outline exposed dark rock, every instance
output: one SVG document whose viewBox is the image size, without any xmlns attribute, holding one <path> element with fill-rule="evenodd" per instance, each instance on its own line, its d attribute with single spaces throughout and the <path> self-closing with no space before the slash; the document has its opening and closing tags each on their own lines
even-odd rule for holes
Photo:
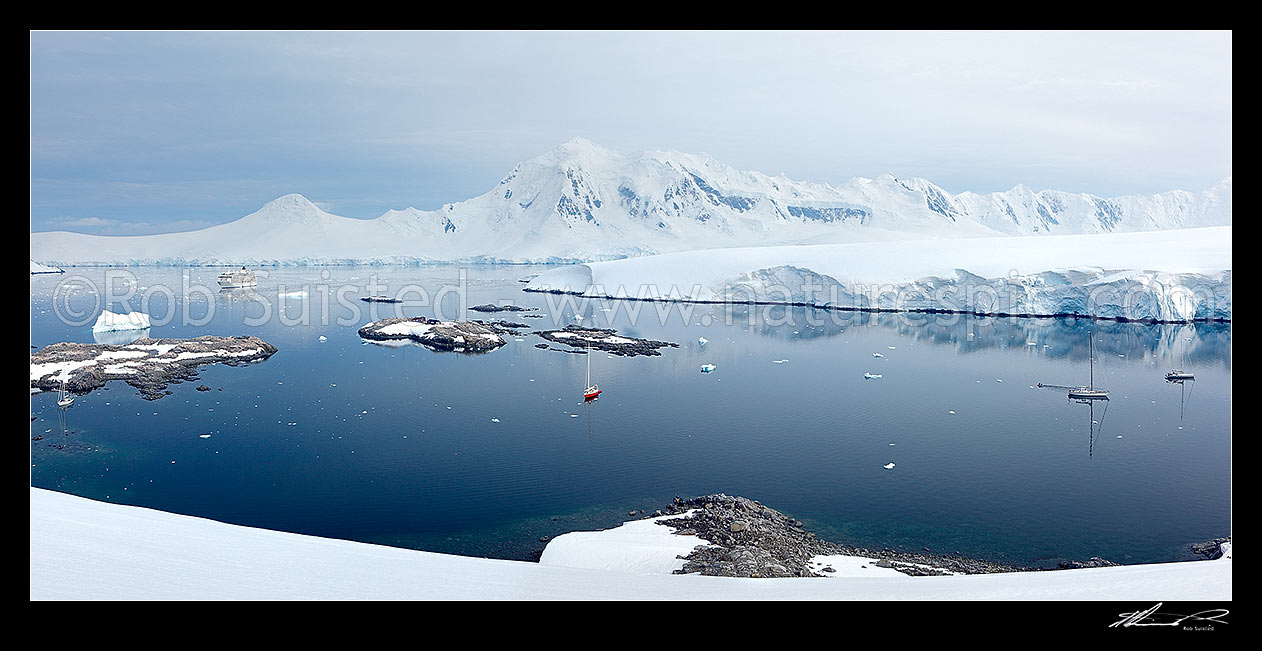
<svg viewBox="0 0 1262 651">
<path fill-rule="evenodd" d="M 205 336 L 188 339 L 165 338 L 161 339 L 142 338 L 125 345 L 72 343 L 64 342 L 53 344 L 31 354 L 32 373 L 38 372 L 35 366 L 91 362 L 65 371 L 66 388 L 71 394 L 82 395 L 103 387 L 109 380 L 121 380 L 138 389 L 145 399 L 154 400 L 170 394 L 167 385 L 198 379 L 197 367 L 217 363 L 233 366 L 240 366 L 264 360 L 276 352 L 276 347 L 255 336 L 220 337 Z M 59 390 L 62 385 L 62 372 L 55 367 L 47 366 L 47 373 L 31 381 L 31 387 L 47 391 Z"/>
<path fill-rule="evenodd" d="M 473 306 L 467 309 L 474 311 L 490 313 L 499 312 L 516 312 L 535 311 L 539 308 L 530 307 L 530 308 L 513 305 L 499 306 L 491 304 L 485 304 L 481 305 Z"/>
<path fill-rule="evenodd" d="M 389 303 L 402 303 L 401 299 L 394 298 L 383 296 L 369 296 L 367 297 L 361 297 L 360 300 L 366 302 Z"/>
<path fill-rule="evenodd" d="M 1189 545 L 1189 549 L 1194 553 L 1201 555 L 1211 560 L 1220 558 L 1223 554 L 1222 545 L 1231 541 L 1231 537 L 1224 537 L 1215 539 L 1208 541 Z"/>
<path fill-rule="evenodd" d="M 718 494 L 684 500 L 678 499 L 668 507 L 660 510 L 661 514 L 678 514 L 695 510 L 693 517 L 659 522 L 674 529 L 677 535 L 694 535 L 709 545 L 700 545 L 684 558 L 685 564 L 677 573 L 697 573 L 720 576 L 759 577 L 822 576 L 820 572 L 836 572 L 833 568 L 810 563 L 814 557 L 825 555 L 845 555 L 877 558 L 876 566 L 890 568 L 912 575 L 969 574 L 1030 570 L 983 560 L 918 553 L 883 551 L 879 552 L 825 541 L 804 530 L 802 521 L 784 515 L 753 500 Z"/>
<path fill-rule="evenodd" d="M 1103 567 L 1116 566 L 1120 564 L 1098 557 L 1093 557 L 1086 561 L 1063 561 L 1058 563 L 1058 569 L 1075 569 L 1097 567 Z"/>
<path fill-rule="evenodd" d="M 196 386 L 196 390 L 200 392 L 207 392 L 212 390 L 212 388 L 207 385 L 204 384 L 197 387 Z"/>
<path fill-rule="evenodd" d="M 559 330 L 541 331 L 533 333 L 551 342 L 562 344 L 578 349 L 595 349 L 622 356 L 634 356 L 638 355 L 655 356 L 660 355 L 659 349 L 669 347 L 679 347 L 674 343 L 629 337 L 618 335 L 614 329 L 587 328 L 575 325 L 571 325 Z"/>
</svg>

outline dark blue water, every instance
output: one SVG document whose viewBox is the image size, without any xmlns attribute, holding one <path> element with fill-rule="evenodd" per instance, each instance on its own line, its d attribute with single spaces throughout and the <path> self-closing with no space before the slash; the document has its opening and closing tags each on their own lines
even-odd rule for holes
<svg viewBox="0 0 1262 651">
<path fill-rule="evenodd" d="M 216 268 L 81 269 L 64 276 L 31 277 L 31 345 L 94 340 L 90 324 L 103 305 L 144 310 L 155 320 L 150 337 L 256 334 L 280 348 L 270 360 L 246 367 L 203 366 L 200 382 L 171 385 L 172 395 L 150 402 L 122 382 L 78 399 L 60 420 L 53 395 L 32 395 L 31 485 L 250 526 L 462 554 L 524 559 L 542 547 L 539 537 L 620 523 L 631 509 L 658 508 L 675 497 L 721 492 L 749 497 L 803 520 L 824 538 L 857 545 L 944 552 L 1040 566 L 1097 556 L 1124 563 L 1182 560 L 1186 544 L 1230 534 L 1230 324 L 1162 326 L 1067 319 L 991 319 L 950 315 L 874 315 L 784 308 L 635 303 L 524 293 L 518 280 L 540 267 L 273 269 L 254 292 L 215 292 Z M 680 343 L 659 357 L 592 356 L 593 376 L 606 392 L 593 405 L 580 404 L 587 357 L 536 349 L 533 335 L 482 356 L 433 352 L 415 345 L 392 347 L 363 343 L 355 331 L 370 320 L 392 315 L 455 317 L 460 306 L 489 302 L 539 307 L 546 319 L 467 313 L 470 318 L 506 318 L 540 328 L 571 323 L 577 311 L 588 325 L 617 327 L 619 333 Z M 1095 378 L 1114 398 L 1094 407 L 1070 402 L 1062 391 L 1034 388 L 1037 382 L 1074 385 L 1088 381 L 1088 337 L 1095 338 Z M 413 284 L 405 306 L 359 304 L 357 296 L 392 293 Z M 1168 384 L 1162 374 L 1180 366 L 1196 374 L 1195 383 Z M 305 297 L 277 298 L 307 284 Z"/>
</svg>

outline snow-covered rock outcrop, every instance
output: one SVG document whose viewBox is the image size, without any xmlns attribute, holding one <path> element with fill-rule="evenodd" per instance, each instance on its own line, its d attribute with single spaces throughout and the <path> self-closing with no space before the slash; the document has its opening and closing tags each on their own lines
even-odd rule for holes
<svg viewBox="0 0 1262 651">
<path fill-rule="evenodd" d="M 97 501 L 32 487 L 30 491 L 30 545 L 46 558 L 75 560 L 30 563 L 31 600 L 293 599 L 302 600 L 492 599 L 847 600 L 1126 600 L 1131 601 L 1228 600 L 1232 599 L 1232 555 L 1229 546 L 1218 560 L 965 576 L 910 577 L 872 569 L 842 568 L 843 581 L 818 578 L 763 579 L 668 574 L 685 548 L 701 542 L 694 537 L 674 536 L 669 528 L 646 520 L 590 535 L 571 535 L 540 563 L 455 556 L 238 526 L 195 517 Z"/>
<path fill-rule="evenodd" d="M 460 262 L 586 262 L 708 248 L 938 238 L 1125 232 L 1231 225 L 1231 178 L 1202 193 L 1175 191 L 1155 195 L 1110 198 L 1048 190 L 1035 192 L 1021 185 L 1003 193 L 954 195 L 923 179 L 900 179 L 888 174 L 873 179 L 857 178 L 836 186 L 735 169 L 708 156 L 668 151 L 648 151 L 625 155 L 577 138 L 518 165 L 486 194 L 434 210 L 396 209 L 369 221 L 328 214 L 300 195 L 285 195 L 237 221 L 192 232 L 114 238 L 63 232 L 31 233 L 31 256 L 64 265 L 229 264 L 264 265 Z"/>
</svg>

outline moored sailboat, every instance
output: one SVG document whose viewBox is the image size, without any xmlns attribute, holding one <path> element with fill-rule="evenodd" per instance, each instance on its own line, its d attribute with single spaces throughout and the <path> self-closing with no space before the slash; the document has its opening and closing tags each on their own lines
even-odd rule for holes
<svg viewBox="0 0 1262 651">
<path fill-rule="evenodd" d="M 1094 388 L 1094 381 L 1093 364 L 1094 358 L 1093 339 L 1089 333 L 1090 352 L 1089 357 L 1089 383 L 1087 387 L 1083 387 L 1071 388 L 1068 392 L 1068 398 L 1078 400 L 1109 400 L 1109 390 Z"/>
<path fill-rule="evenodd" d="M 587 371 L 586 388 L 584 391 L 584 402 L 596 399 L 602 391 L 596 384 L 592 383 L 591 376 L 591 349 L 589 344 L 587 351 Z"/>
</svg>

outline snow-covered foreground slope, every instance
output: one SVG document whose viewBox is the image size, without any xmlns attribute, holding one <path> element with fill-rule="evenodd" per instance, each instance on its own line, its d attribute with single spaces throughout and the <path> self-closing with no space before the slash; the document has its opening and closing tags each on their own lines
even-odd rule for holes
<svg viewBox="0 0 1262 651">
<path fill-rule="evenodd" d="M 744 302 L 750 300 L 840 307 L 1046 315 L 1067 314 L 1173 321 L 1231 318 L 1231 226 L 1137 233 L 981 238 L 717 249 L 575 265 L 550 270 L 529 281 L 528 290 L 579 292 L 590 296 Z"/>
<path fill-rule="evenodd" d="M 30 596 L 32 600 L 293 599 L 668 599 L 1059 600 L 1231 600 L 1231 550 L 1219 560 L 1027 573 L 937 577 L 847 576 L 845 580 L 811 579 L 747 579 L 668 574 L 644 564 L 645 536 L 672 536 L 667 526 L 620 528 L 585 537 L 545 564 L 453 556 L 242 527 L 141 508 L 109 504 L 40 489 L 30 489 Z M 626 555 L 584 551 L 592 545 L 608 550 L 627 549 Z M 602 568 L 583 567 L 599 556 Z M 672 554 L 672 542 L 664 539 L 662 547 Z M 629 558 L 627 565 L 607 559 Z"/>
<path fill-rule="evenodd" d="M 1200 194 L 1181 191 L 1109 199 L 1057 191 L 1034 192 L 1022 186 L 1002 193 L 953 195 L 923 179 L 899 179 L 887 174 L 874 179 L 856 178 L 838 186 L 805 182 L 732 168 L 705 155 L 652 151 L 623 155 L 582 139 L 575 139 L 520 164 L 486 194 L 434 210 L 392 210 L 373 220 L 350 219 L 327 213 L 300 195 L 287 195 L 234 222 L 192 232 L 123 237 L 96 236 L 66 232 L 31 233 L 31 258 L 60 265 L 120 264 L 343 264 L 440 262 L 543 262 L 604 260 L 702 248 L 1009 235 L 1145 231 L 1231 224 L 1231 178 Z"/>
<path fill-rule="evenodd" d="M 63 269 L 47 266 L 31 260 L 30 263 L 31 267 L 29 272 L 32 274 L 60 273 L 64 273 Z"/>
</svg>

